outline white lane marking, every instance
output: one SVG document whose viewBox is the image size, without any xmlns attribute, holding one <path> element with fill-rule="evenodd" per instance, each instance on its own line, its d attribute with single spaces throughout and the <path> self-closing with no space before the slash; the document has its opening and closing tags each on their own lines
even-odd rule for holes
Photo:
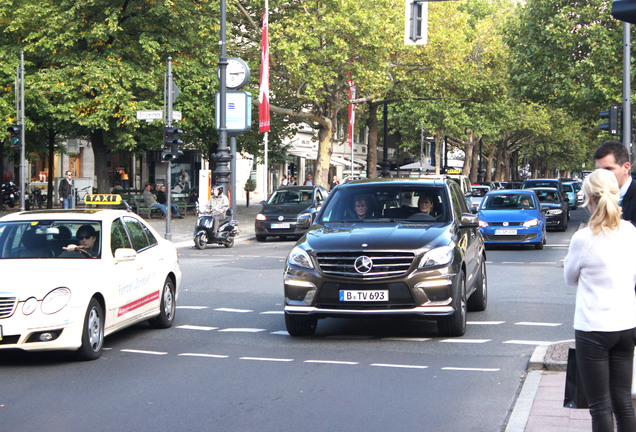
<svg viewBox="0 0 636 432">
<path fill-rule="evenodd" d="M 560 263 L 554 262 L 501 262 L 500 264 L 522 265 L 555 265 Z"/>
<path fill-rule="evenodd" d="M 207 309 L 210 307 L 204 306 L 177 306 L 177 309 L 183 309 L 198 310 Z"/>
<path fill-rule="evenodd" d="M 276 332 L 272 332 L 269 334 L 276 335 L 280 335 L 289 336 L 289 333 L 286 331 L 274 331 Z"/>
<path fill-rule="evenodd" d="M 142 350 L 126 349 L 122 349 L 121 352 L 125 352 L 132 353 L 140 354 L 159 355 L 167 355 L 167 352 L 149 351 Z"/>
<path fill-rule="evenodd" d="M 564 323 L 559 323 L 539 322 L 518 322 L 514 324 L 516 325 L 525 326 L 540 326 L 553 327 L 560 326 Z"/>
<path fill-rule="evenodd" d="M 326 336 L 325 339 L 335 339 L 354 340 L 364 340 L 371 339 L 374 337 L 371 335 L 329 335 L 331 336 Z"/>
<path fill-rule="evenodd" d="M 396 368 L 419 369 L 425 369 L 429 367 L 430 366 L 416 365 L 415 365 L 393 364 L 374 363 L 369 366 L 379 367 Z"/>
<path fill-rule="evenodd" d="M 276 358 L 256 357 L 240 357 L 239 360 L 246 360 L 259 361 L 280 362 L 290 362 L 294 361 L 294 359 L 282 358 Z"/>
<path fill-rule="evenodd" d="M 219 329 L 216 327 L 198 326 L 192 325 L 180 325 L 182 326 L 178 326 L 175 328 L 191 330 L 208 331 Z"/>
<path fill-rule="evenodd" d="M 360 363 L 358 362 L 337 361 L 321 360 L 305 360 L 304 363 L 311 363 L 324 364 L 345 365 L 357 365 Z"/>
<path fill-rule="evenodd" d="M 540 341 L 520 340 L 508 340 L 501 343 L 508 344 L 514 344 L 527 345 L 548 346 L 556 342 L 546 341 Z"/>
<path fill-rule="evenodd" d="M 505 321 L 467 321 L 467 324 L 472 325 L 499 325 L 505 323 Z"/>
<path fill-rule="evenodd" d="M 221 332 L 234 332 L 253 333 L 262 332 L 266 330 L 267 329 L 253 328 L 225 328 L 227 329 L 222 329 L 218 331 Z"/>
<path fill-rule="evenodd" d="M 269 314 L 278 315 L 283 315 L 284 313 L 284 311 L 263 311 L 265 312 L 261 312 L 259 313 L 265 315 Z"/>
<path fill-rule="evenodd" d="M 492 340 L 490 339 L 443 339 L 445 340 L 440 340 L 440 342 L 447 343 L 477 343 L 479 344 L 489 342 Z"/>
<path fill-rule="evenodd" d="M 487 372 L 493 372 L 500 371 L 500 368 L 474 368 L 454 367 L 444 367 L 440 368 L 443 370 L 456 371 L 468 371 Z"/>
<path fill-rule="evenodd" d="M 230 356 L 224 355 L 205 354 L 203 353 L 180 353 L 182 354 L 178 354 L 178 356 L 198 357 L 209 358 L 218 358 L 220 359 L 227 358 Z"/>
<path fill-rule="evenodd" d="M 392 341 L 397 341 L 418 342 L 422 342 L 429 341 L 432 339 L 430 338 L 418 338 L 412 337 L 414 338 L 404 337 L 387 337 L 385 338 L 381 338 L 381 340 Z"/>
<path fill-rule="evenodd" d="M 216 308 L 215 311 L 229 312 L 236 313 L 244 313 L 255 312 L 252 310 L 242 309 L 226 308 Z"/>
</svg>

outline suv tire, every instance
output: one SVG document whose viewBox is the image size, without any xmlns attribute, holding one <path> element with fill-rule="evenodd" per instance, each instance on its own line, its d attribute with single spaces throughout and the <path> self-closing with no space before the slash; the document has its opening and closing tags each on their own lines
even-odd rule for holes
<svg viewBox="0 0 636 432">
<path fill-rule="evenodd" d="M 467 308 L 466 295 L 465 276 L 463 270 L 460 273 L 457 290 L 458 290 L 457 294 L 454 298 L 454 304 L 455 312 L 451 315 L 438 318 L 438 327 L 440 335 L 449 337 L 464 336 L 466 329 L 466 318 Z"/>
<path fill-rule="evenodd" d="M 468 300 L 468 311 L 484 311 L 487 306 L 487 279 L 485 257 L 482 257 L 482 260 L 480 268 L 480 273 L 477 279 L 476 283 L 475 290 Z"/>
<path fill-rule="evenodd" d="M 292 336 L 310 336 L 314 334 L 317 326 L 317 319 L 299 315 L 294 315 L 285 313 L 285 322 L 288 333 Z"/>
</svg>

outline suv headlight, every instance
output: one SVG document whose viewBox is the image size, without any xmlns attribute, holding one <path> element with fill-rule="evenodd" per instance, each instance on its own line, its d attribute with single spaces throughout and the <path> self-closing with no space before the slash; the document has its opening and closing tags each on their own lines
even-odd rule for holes
<svg viewBox="0 0 636 432">
<path fill-rule="evenodd" d="M 524 227 L 531 227 L 536 226 L 539 224 L 539 220 L 535 218 L 525 222 L 523 224 Z"/>
<path fill-rule="evenodd" d="M 454 252 L 454 244 L 450 245 L 436 248 L 429 251 L 424 254 L 421 259 L 418 268 L 446 265 L 452 261 Z"/>
<path fill-rule="evenodd" d="M 46 295 L 42 302 L 41 308 L 43 313 L 48 314 L 53 314 L 59 311 L 65 307 L 70 299 L 71 293 L 69 289 L 64 287 L 60 287 L 53 290 Z"/>
<path fill-rule="evenodd" d="M 289 265 L 291 265 L 311 269 L 315 268 L 314 267 L 310 258 L 306 251 L 298 247 L 294 247 L 288 256 L 287 260 Z"/>
</svg>

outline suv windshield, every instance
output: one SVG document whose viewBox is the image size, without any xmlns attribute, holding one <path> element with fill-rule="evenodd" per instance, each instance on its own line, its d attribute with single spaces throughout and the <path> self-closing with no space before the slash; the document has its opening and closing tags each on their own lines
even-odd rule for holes
<svg viewBox="0 0 636 432">
<path fill-rule="evenodd" d="M 442 188 L 422 185 L 376 185 L 370 186 L 364 186 L 336 189 L 332 192 L 332 196 L 322 211 L 322 216 L 318 223 L 338 222 L 391 221 L 397 220 L 418 222 L 427 221 L 438 221 L 445 222 L 449 220 L 448 204 Z"/>
</svg>

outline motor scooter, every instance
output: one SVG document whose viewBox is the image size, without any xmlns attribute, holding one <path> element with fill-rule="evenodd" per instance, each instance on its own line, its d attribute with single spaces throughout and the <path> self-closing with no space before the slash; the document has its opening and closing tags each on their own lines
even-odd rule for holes
<svg viewBox="0 0 636 432">
<path fill-rule="evenodd" d="M 227 248 L 233 247 L 234 243 L 234 237 L 239 234 L 238 221 L 233 219 L 231 209 L 228 209 L 225 215 L 225 218 L 220 221 L 218 230 L 215 236 L 213 233 L 213 224 L 214 220 L 213 215 L 208 212 L 203 212 L 199 211 L 197 221 L 194 232 L 194 243 L 196 248 L 201 250 L 205 249 L 208 244 L 221 244 Z"/>
<path fill-rule="evenodd" d="M 11 209 L 17 204 L 15 203 L 20 201 L 20 189 L 15 183 L 8 181 L 3 183 L 2 182 L 0 193 L 3 205 L 8 205 Z"/>
</svg>

